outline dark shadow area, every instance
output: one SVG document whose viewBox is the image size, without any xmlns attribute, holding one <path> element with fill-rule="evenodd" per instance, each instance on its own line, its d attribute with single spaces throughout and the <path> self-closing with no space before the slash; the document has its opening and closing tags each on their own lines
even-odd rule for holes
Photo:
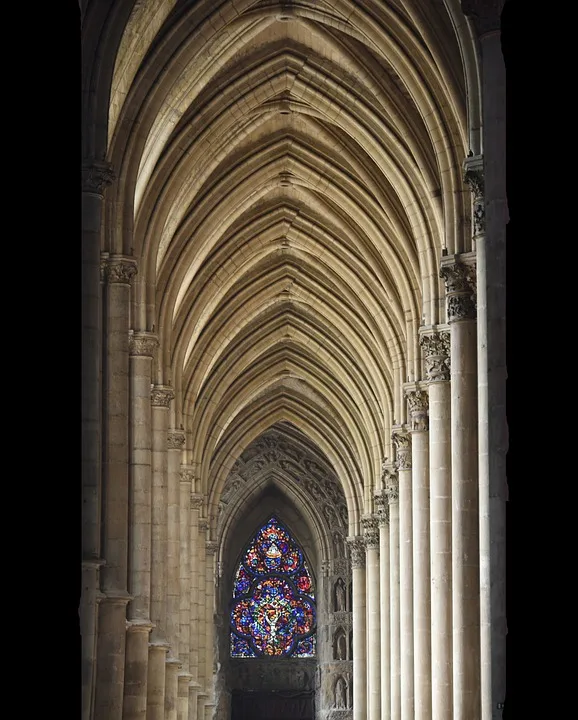
<svg viewBox="0 0 578 720">
<path fill-rule="evenodd" d="M 254 692 L 234 691 L 232 697 L 232 705 L 231 720 L 314 720 L 314 692 L 304 692 L 300 693 L 290 692 Z"/>
</svg>

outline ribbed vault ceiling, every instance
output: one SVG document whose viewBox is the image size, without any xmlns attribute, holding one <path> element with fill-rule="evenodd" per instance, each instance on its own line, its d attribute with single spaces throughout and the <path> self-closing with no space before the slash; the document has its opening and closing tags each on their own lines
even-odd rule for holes
<svg viewBox="0 0 578 720">
<path fill-rule="evenodd" d="M 132 327 L 159 333 L 160 343 L 157 383 L 172 384 L 177 390 L 174 423 L 187 429 L 187 447 L 216 509 L 226 479 L 240 453 L 275 423 L 292 423 L 325 453 L 342 483 L 352 524 L 369 505 L 384 455 L 388 455 L 390 427 L 404 418 L 401 385 L 421 376 L 417 328 L 439 322 L 440 282 L 436 268 L 443 249 L 462 252 L 466 206 L 460 168 L 466 154 L 465 93 L 459 48 L 443 2 L 239 2 L 208 2 L 137 2 L 117 54 L 109 116 L 110 158 L 120 177 L 106 209 L 114 219 L 108 245 L 112 252 L 133 252 L 139 260 Z"/>
</svg>

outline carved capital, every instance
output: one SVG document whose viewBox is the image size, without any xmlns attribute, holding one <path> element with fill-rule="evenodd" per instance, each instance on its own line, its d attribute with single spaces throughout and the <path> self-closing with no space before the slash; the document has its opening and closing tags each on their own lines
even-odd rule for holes
<svg viewBox="0 0 578 720">
<path fill-rule="evenodd" d="M 481 155 L 471 155 L 464 160 L 464 182 L 469 186 L 472 193 L 472 221 L 474 237 L 481 235 L 485 232 L 486 226 L 486 208 L 484 198 L 484 162 Z"/>
<path fill-rule="evenodd" d="M 346 576 L 349 574 L 349 564 L 347 560 L 343 558 L 340 558 L 333 561 L 333 575 Z"/>
<path fill-rule="evenodd" d="M 392 439 L 396 449 L 396 462 L 399 470 L 406 470 L 411 469 L 412 465 L 411 458 L 411 437 L 407 431 L 402 430 L 392 432 Z"/>
<path fill-rule="evenodd" d="M 206 554 L 209 555 L 214 555 L 217 553 L 218 549 L 218 543 L 215 541 L 210 540 L 205 542 Z"/>
<path fill-rule="evenodd" d="M 351 561 L 351 568 L 364 568 L 366 556 L 364 539 L 360 536 L 346 538 L 350 549 Z"/>
<path fill-rule="evenodd" d="M 209 527 L 209 522 L 207 518 L 200 518 L 198 524 L 198 528 L 199 532 L 206 533 Z"/>
<path fill-rule="evenodd" d="M 389 522 L 389 506 L 387 493 L 385 489 L 374 496 L 374 501 L 379 527 L 385 527 Z"/>
<path fill-rule="evenodd" d="M 399 479 L 398 472 L 392 468 L 387 471 L 387 478 L 385 487 L 385 491 L 384 491 L 388 498 L 389 505 L 393 504 L 398 502 L 399 498 Z"/>
<path fill-rule="evenodd" d="M 463 167 L 463 178 L 465 183 L 469 186 L 473 196 L 476 197 L 480 197 L 484 195 L 484 184 L 483 157 L 480 155 L 470 155 L 464 160 Z"/>
<path fill-rule="evenodd" d="M 192 510 L 198 510 L 202 507 L 203 503 L 203 496 L 198 493 L 191 493 L 190 504 Z"/>
<path fill-rule="evenodd" d="M 131 356 L 153 357 L 155 351 L 159 344 L 158 338 L 155 334 L 146 332 L 137 332 L 129 334 L 129 350 Z"/>
<path fill-rule="evenodd" d="M 471 19 L 477 34 L 479 38 L 490 33 L 499 31 L 501 27 L 501 14 L 505 0 L 461 0 L 461 4 L 462 10 L 465 16 Z"/>
<path fill-rule="evenodd" d="M 458 293 L 470 293 L 471 291 L 469 280 L 469 268 L 463 263 L 457 262 L 441 265 L 439 276 L 444 280 L 446 287 L 447 294 Z"/>
<path fill-rule="evenodd" d="M 175 395 L 173 389 L 169 386 L 153 385 L 151 391 L 151 402 L 152 406 L 159 407 L 169 408 L 171 402 Z"/>
<path fill-rule="evenodd" d="M 109 253 L 105 252 L 102 252 L 100 262 L 100 281 L 103 285 L 106 281 L 106 270 L 108 262 Z"/>
<path fill-rule="evenodd" d="M 111 164 L 105 161 L 92 161 L 83 163 L 81 173 L 81 188 L 83 192 L 97 195 L 102 197 L 106 188 L 116 179 Z"/>
<path fill-rule="evenodd" d="M 452 295 L 447 298 L 447 316 L 448 322 L 453 322 L 461 320 L 472 320 L 476 318 L 476 306 L 473 295 Z"/>
<path fill-rule="evenodd" d="M 477 310 L 477 267 L 475 263 L 466 266 L 468 267 L 467 277 L 470 285 L 471 291 L 471 297 L 474 304 L 474 309 Z"/>
<path fill-rule="evenodd" d="M 391 464 L 388 457 L 384 457 L 382 461 L 381 470 L 381 478 L 382 486 L 384 486 L 386 481 L 387 471 Z"/>
<path fill-rule="evenodd" d="M 475 263 L 468 263 L 456 261 L 443 264 L 440 270 L 440 276 L 445 280 L 447 292 L 447 314 L 448 324 L 459 320 L 474 319 L 476 315 L 475 294 Z"/>
<path fill-rule="evenodd" d="M 371 514 L 363 517 L 362 522 L 366 547 L 379 547 L 379 520 L 376 514 Z"/>
<path fill-rule="evenodd" d="M 427 380 L 431 382 L 444 381 L 450 381 L 450 336 L 448 332 L 436 332 L 430 335 L 422 335 L 420 339 L 420 344 L 423 348 Z"/>
<path fill-rule="evenodd" d="M 412 432 L 421 432 L 428 431 L 429 427 L 429 397 L 426 391 L 419 389 L 405 391 L 410 412 L 411 422 L 411 428 Z"/>
<path fill-rule="evenodd" d="M 180 477 L 180 481 L 184 483 L 191 483 L 191 488 L 194 488 L 195 477 L 194 472 L 190 467 L 181 464 Z"/>
<path fill-rule="evenodd" d="M 106 262 L 105 269 L 105 275 L 109 284 L 119 284 L 130 285 L 132 281 L 133 276 L 137 274 L 136 260 L 121 256 L 110 256 Z"/>
<path fill-rule="evenodd" d="M 483 156 L 472 156 L 465 159 L 464 164 L 464 182 L 468 184 L 472 193 L 473 205 L 472 219 L 473 225 L 473 236 L 477 237 L 485 232 L 485 210 L 484 189 Z"/>
<path fill-rule="evenodd" d="M 473 224 L 473 234 L 475 238 L 485 233 L 485 203 L 483 198 L 474 198 L 472 220 Z"/>
<path fill-rule="evenodd" d="M 176 450 L 182 450 L 184 446 L 185 442 L 185 433 L 180 430 L 170 430 L 168 434 L 167 441 L 167 446 L 169 450 L 173 449 Z"/>
</svg>

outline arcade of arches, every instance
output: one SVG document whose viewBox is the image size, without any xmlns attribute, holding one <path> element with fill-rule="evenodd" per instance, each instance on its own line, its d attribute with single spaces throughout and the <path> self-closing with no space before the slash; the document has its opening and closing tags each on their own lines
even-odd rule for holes
<svg viewBox="0 0 578 720">
<path fill-rule="evenodd" d="M 505 695 L 505 534 L 507 430 L 505 412 L 505 73 L 500 41 L 500 0 L 82 0 L 82 393 L 83 583 L 80 603 L 83 720 L 492 720 L 502 718 Z M 302 652 L 261 655 L 243 634 L 232 635 L 233 588 L 249 544 L 272 517 L 278 519 L 292 543 L 294 579 L 270 581 L 270 635 L 296 631 Z M 280 540 L 264 551 L 279 568 Z M 281 615 L 288 606 L 301 608 L 301 620 Z M 242 592 L 256 582 L 248 564 Z"/>
</svg>

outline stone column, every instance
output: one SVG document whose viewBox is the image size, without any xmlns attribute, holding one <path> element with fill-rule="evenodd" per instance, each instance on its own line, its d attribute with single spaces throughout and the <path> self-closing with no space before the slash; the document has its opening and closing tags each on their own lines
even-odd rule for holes
<svg viewBox="0 0 578 720">
<path fill-rule="evenodd" d="M 178 674 L 178 682 L 177 719 L 180 720 L 188 720 L 189 716 L 190 688 L 190 684 L 192 677 L 190 673 L 181 669 Z M 195 707 L 196 705 L 196 697 L 195 699 Z"/>
<path fill-rule="evenodd" d="M 380 543 L 378 517 L 374 514 L 366 516 L 362 519 L 366 549 L 366 583 L 367 617 L 367 720 L 381 720 L 381 651 L 380 643 L 381 639 L 380 626 L 380 567 L 379 563 L 380 553 Z"/>
<path fill-rule="evenodd" d="M 406 390 L 411 421 L 412 471 L 412 516 L 413 538 L 413 569 L 414 675 L 415 720 L 431 720 L 432 693 L 431 680 L 431 610 L 430 587 L 430 514 L 428 393 L 417 382 L 415 388 Z"/>
<path fill-rule="evenodd" d="M 366 591 L 365 562 L 366 558 L 365 543 L 361 536 L 347 538 L 350 549 L 352 573 L 352 599 L 353 603 L 352 612 L 353 654 L 353 720 L 367 720 L 367 693 L 366 650 L 367 643 L 366 630 Z"/>
<path fill-rule="evenodd" d="M 171 647 L 171 653 L 173 657 L 178 657 L 179 645 L 180 616 L 180 501 L 181 492 L 180 485 L 181 456 L 185 441 L 185 433 L 180 430 L 171 430 L 168 434 L 168 474 L 167 497 L 167 640 Z M 187 507 L 191 506 L 187 498 Z"/>
<path fill-rule="evenodd" d="M 199 608 L 200 585 L 199 578 L 200 574 L 199 563 L 199 524 L 203 498 L 201 494 L 192 491 L 190 502 L 190 543 L 191 565 L 190 596 L 190 635 L 189 658 L 189 671 L 192 677 L 190 686 L 189 715 L 188 720 L 202 720 L 202 716 L 198 714 L 198 695 L 201 689 L 199 671 L 199 637 L 200 631 Z M 195 487 L 194 480 L 191 488 Z"/>
<path fill-rule="evenodd" d="M 101 458 L 102 448 L 101 425 L 101 409 L 102 305 L 100 275 L 101 258 L 100 247 L 102 207 L 105 188 L 112 183 L 114 176 L 109 164 L 92 161 L 84 164 L 82 171 L 82 220 L 81 309 L 82 319 L 81 342 L 81 465 L 82 500 L 82 586 L 79 611 L 82 642 L 81 656 L 82 720 L 91 720 L 94 714 L 97 624 L 100 569 L 103 563 L 100 542 L 101 504 Z"/>
<path fill-rule="evenodd" d="M 506 191 L 506 135 L 505 68 L 499 31 L 500 12 L 491 13 L 487 7 L 483 25 L 479 29 L 482 58 L 484 164 L 484 192 L 486 260 L 486 285 L 487 397 L 488 479 L 480 487 L 481 497 L 480 512 L 483 573 L 481 577 L 481 647 L 482 717 L 486 720 L 502 720 L 506 692 L 506 644 L 507 628 L 506 605 L 506 504 L 508 500 L 506 465 L 509 438 L 506 410 L 506 228 L 509 218 Z M 480 422 L 480 436 L 484 431 Z"/>
<path fill-rule="evenodd" d="M 472 192 L 472 228 L 476 251 L 476 292 L 477 328 L 478 419 L 478 446 L 480 577 L 480 621 L 481 633 L 480 637 L 481 689 L 480 709 L 481 717 L 490 718 L 501 718 L 501 712 L 492 714 L 491 689 L 491 603 L 490 558 L 490 477 L 489 464 L 490 460 L 488 382 L 488 348 L 487 267 L 488 259 L 485 226 L 483 159 L 480 155 L 468 157 L 464 163 L 464 181 L 469 185 Z M 499 414 L 502 408 L 493 409 Z M 506 261 L 502 252 L 502 262 Z"/>
<path fill-rule="evenodd" d="M 123 720 L 145 720 L 147 703 L 148 654 L 149 634 L 152 628 L 150 617 L 151 510 L 151 379 L 153 354 L 158 344 L 158 338 L 150 333 L 140 332 L 129 335 L 130 363 L 130 400 L 131 404 L 130 435 L 131 457 L 130 461 L 129 534 L 130 561 L 129 588 L 132 598 L 128 608 L 128 614 L 123 713 Z"/>
<path fill-rule="evenodd" d="M 180 539 L 180 505 L 181 493 L 180 482 L 181 456 L 185 441 L 185 433 L 180 430 L 171 430 L 168 435 L 168 476 L 167 499 L 167 638 L 171 649 L 166 664 L 165 720 L 178 720 L 178 673 L 182 666 L 181 661 L 178 657 L 180 637 Z M 190 508 L 190 500 L 186 497 L 186 505 Z"/>
<path fill-rule="evenodd" d="M 126 635 L 126 606 L 130 598 L 127 590 L 128 570 L 129 438 L 129 309 L 131 281 L 137 270 L 135 260 L 121 256 L 110 256 L 104 268 L 106 281 L 104 311 L 106 345 L 103 366 L 104 391 L 103 398 L 104 441 L 103 446 L 103 554 L 105 561 L 101 574 L 102 597 L 99 606 L 99 629 L 97 645 L 97 678 L 95 716 L 96 720 L 122 720 Z"/>
<path fill-rule="evenodd" d="M 390 564 L 390 661 L 391 674 L 390 678 L 391 720 L 400 720 L 401 716 L 400 635 L 400 547 L 399 524 L 399 479 L 397 469 L 386 469 L 384 470 L 385 486 L 385 492 L 388 498 L 389 514 Z"/>
<path fill-rule="evenodd" d="M 407 430 L 400 427 L 392 433 L 392 439 L 396 448 L 396 459 L 399 477 L 399 541 L 400 557 L 399 561 L 400 575 L 400 671 L 401 693 L 401 720 L 413 720 L 414 712 L 414 660 L 413 637 L 413 576 L 412 521 L 412 473 L 411 438 Z"/>
<path fill-rule="evenodd" d="M 506 504 L 508 497 L 506 466 L 508 435 L 506 412 L 506 225 L 509 219 L 506 192 L 506 82 L 504 60 L 501 47 L 500 16 L 504 2 L 485 3 L 462 0 L 463 11 L 473 22 L 481 50 L 482 130 L 484 155 L 467 158 L 465 165 L 465 179 L 472 189 L 474 213 L 473 231 L 477 247 L 478 381 L 480 528 L 481 675 L 481 700 L 483 720 L 501 720 L 506 690 L 506 535 Z"/>
<path fill-rule="evenodd" d="M 152 628 L 152 623 L 146 620 L 137 619 L 127 622 L 125 671 L 123 710 L 123 720 L 146 720 L 147 708 L 147 693 L 149 646 L 149 635 Z"/>
<path fill-rule="evenodd" d="M 165 683 L 165 689 L 164 720 L 177 720 L 178 712 L 178 672 L 181 664 L 178 658 L 170 657 L 166 660 L 165 667 L 166 676 Z"/>
<path fill-rule="evenodd" d="M 481 711 L 480 684 L 480 613 L 479 590 L 479 536 L 477 414 L 476 315 L 471 282 L 472 266 L 454 257 L 443 258 L 440 274 L 446 282 L 447 294 L 447 316 L 450 327 L 451 373 L 452 540 L 453 684 L 453 720 L 479 720 Z"/>
<path fill-rule="evenodd" d="M 214 703 L 214 674 L 215 660 L 214 656 L 215 648 L 215 644 L 214 640 L 215 630 L 214 616 L 215 610 L 215 596 L 217 572 L 216 563 L 217 559 L 218 543 L 208 539 L 205 544 L 205 565 L 206 569 L 205 604 L 205 666 L 206 690 L 210 703 Z"/>
<path fill-rule="evenodd" d="M 82 581 L 81 598 L 79 608 L 79 618 L 82 641 L 81 656 L 82 700 L 82 720 L 91 720 L 94 716 L 94 705 L 95 687 L 98 621 L 98 606 L 102 595 L 99 589 L 100 579 L 100 568 L 104 561 L 99 558 L 82 560 Z"/>
<path fill-rule="evenodd" d="M 206 624 L 207 614 L 206 591 L 207 584 L 206 571 L 206 538 L 208 527 L 208 519 L 199 517 L 198 528 L 198 535 L 196 559 L 197 563 L 198 592 L 195 600 L 197 604 L 197 640 L 198 656 L 197 660 L 198 670 L 198 681 L 200 689 L 197 695 L 197 712 L 199 720 L 204 720 L 205 704 L 209 702 L 206 656 L 207 650 L 207 631 Z"/>
<path fill-rule="evenodd" d="M 452 534 L 450 408 L 450 374 L 449 363 L 450 341 L 449 333 L 435 331 L 420 338 L 424 354 L 429 400 L 430 511 L 431 632 L 432 680 L 432 720 L 453 720 L 452 642 Z"/>
<path fill-rule="evenodd" d="M 381 666 L 381 720 L 390 720 L 391 716 L 390 681 L 391 666 L 390 661 L 390 549 L 389 526 L 389 507 L 387 493 L 383 489 L 374 499 L 379 528 L 379 558 L 380 564 L 379 568 L 380 586 L 380 644 Z M 385 466 L 382 470 L 382 483 L 386 481 L 385 472 Z"/>
<path fill-rule="evenodd" d="M 161 640 L 149 643 L 149 653 L 147 687 L 147 709 L 146 720 L 165 720 L 166 671 L 166 660 L 169 647 L 165 641 Z"/>
<path fill-rule="evenodd" d="M 191 468 L 181 465 L 180 478 L 180 573 L 179 583 L 180 591 L 179 617 L 180 621 L 178 655 L 183 665 L 178 678 L 178 720 L 188 720 L 189 710 L 189 685 L 192 679 L 192 675 L 189 671 L 190 666 L 191 596 L 191 561 L 190 546 L 191 524 L 191 490 L 194 485 L 194 476 Z"/>
<path fill-rule="evenodd" d="M 152 544 L 151 585 L 151 618 L 156 627 L 152 634 L 154 640 L 167 640 L 167 574 L 168 556 L 167 552 L 168 490 L 168 419 L 170 403 L 174 396 L 174 391 L 171 387 L 155 385 L 151 391 L 152 417 Z"/>
<path fill-rule="evenodd" d="M 147 704 L 147 720 L 164 720 L 166 687 L 166 662 L 169 645 L 166 638 L 167 626 L 167 554 L 168 482 L 168 417 L 170 403 L 174 396 L 174 391 L 170 387 L 154 385 L 151 391 L 152 421 L 152 506 L 151 521 L 152 525 L 151 538 L 151 619 L 155 626 L 151 633 L 151 642 L 149 646 L 149 662 Z"/>
</svg>

